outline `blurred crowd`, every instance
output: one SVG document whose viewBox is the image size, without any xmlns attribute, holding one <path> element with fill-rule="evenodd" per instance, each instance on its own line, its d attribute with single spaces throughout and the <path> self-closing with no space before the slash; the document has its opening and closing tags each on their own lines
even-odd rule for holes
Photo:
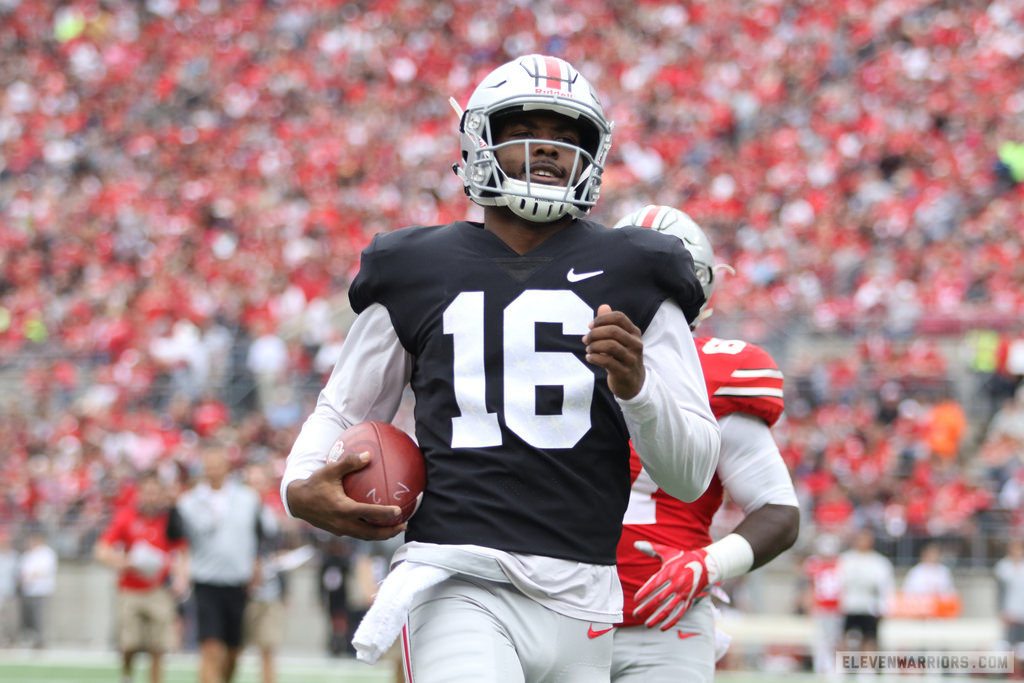
<svg viewBox="0 0 1024 683">
<path fill-rule="evenodd" d="M 1024 200 L 1024 85 L 1024 3 L 1020 0 L 630 1 L 219 0 L 0 0 L 0 476 L 0 526 L 42 525 L 62 556 L 86 556 L 110 512 L 127 498 L 136 472 L 155 467 L 168 484 L 183 484 L 196 475 L 198 443 L 210 435 L 231 443 L 234 464 L 265 463 L 274 477 L 331 366 L 349 320 L 345 294 L 362 249 L 377 231 L 479 217 L 454 174 L 457 118 L 447 98 L 466 104 L 472 86 L 495 65 L 529 51 L 562 55 L 596 84 L 616 131 L 595 219 L 610 224 L 640 205 L 653 202 L 682 207 L 709 232 L 719 260 L 736 268 L 716 288 L 709 331 L 736 335 L 771 349 L 787 377 L 787 415 L 775 431 L 802 495 L 807 523 L 841 533 L 866 524 L 893 541 L 916 535 L 968 539 L 981 526 L 1021 525 L 1024 500 L 1024 324 Z"/>
</svg>

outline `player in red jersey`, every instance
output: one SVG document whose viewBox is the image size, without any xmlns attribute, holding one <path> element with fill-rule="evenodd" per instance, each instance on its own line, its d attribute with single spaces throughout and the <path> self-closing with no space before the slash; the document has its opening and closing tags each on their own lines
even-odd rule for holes
<svg viewBox="0 0 1024 683">
<path fill-rule="evenodd" d="M 769 430 L 783 413 L 783 375 L 767 352 L 749 342 L 694 336 L 713 412 L 721 426 L 722 442 L 716 473 L 707 491 L 693 503 L 685 503 L 660 490 L 644 470 L 635 451 L 631 458 L 632 488 L 618 551 L 618 570 L 624 593 L 624 620 L 615 630 L 612 681 L 712 681 L 716 658 L 714 622 L 710 600 L 702 600 L 711 585 L 746 573 L 770 561 L 793 544 L 799 529 L 799 508 L 791 477 Z M 652 204 L 625 217 L 614 227 L 643 226 L 681 238 L 693 257 L 697 275 L 709 299 L 713 287 L 715 263 L 711 244 L 700 228 L 681 210 Z M 744 510 L 745 518 L 730 534 L 713 543 L 708 529 L 726 494 Z M 705 309 L 691 324 L 691 330 L 711 312 Z"/>
<path fill-rule="evenodd" d="M 122 678 L 130 682 L 133 658 L 140 652 L 148 652 L 151 658 L 150 682 L 157 683 L 162 680 L 162 655 L 176 645 L 175 626 L 176 606 L 171 584 L 175 583 L 174 592 L 184 592 L 183 574 L 171 578 L 171 571 L 185 546 L 184 541 L 170 541 L 166 534 L 169 504 L 162 485 L 154 473 L 148 472 L 139 477 L 135 502 L 117 510 L 107 527 L 98 540 L 94 553 L 96 559 L 118 571 L 118 643 L 122 656 Z"/>
<path fill-rule="evenodd" d="M 837 536 L 830 534 L 822 534 L 816 540 L 816 553 L 805 560 L 802 567 L 807 582 L 809 610 L 815 621 L 815 638 L 812 652 L 814 672 L 819 674 L 830 673 L 835 670 L 835 652 L 842 634 L 843 619 L 839 604 L 840 596 L 840 581 L 838 569 L 838 557 L 841 543 Z"/>
</svg>

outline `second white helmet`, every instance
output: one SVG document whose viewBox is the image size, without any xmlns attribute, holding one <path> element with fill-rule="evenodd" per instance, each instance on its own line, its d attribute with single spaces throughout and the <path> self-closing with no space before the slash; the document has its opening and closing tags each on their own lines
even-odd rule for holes
<svg viewBox="0 0 1024 683">
<path fill-rule="evenodd" d="M 693 324 L 694 328 L 699 321 L 707 317 L 705 311 L 714 288 L 715 258 L 711 242 L 701 228 L 685 212 L 672 207 L 661 205 L 648 205 L 625 216 L 616 223 L 614 229 L 629 226 L 646 227 L 675 236 L 682 241 L 692 257 L 697 277 L 702 287 L 705 297 L 705 302 Z"/>
<path fill-rule="evenodd" d="M 568 214 L 577 218 L 585 216 L 597 201 L 604 164 L 610 147 L 612 124 L 606 119 L 599 99 L 593 87 L 571 64 L 557 57 L 532 54 L 520 57 L 497 68 L 485 77 L 472 94 L 459 124 L 462 164 L 454 167 L 472 201 L 483 206 L 507 206 L 520 217 L 536 222 L 551 222 Z M 581 124 L 582 147 L 564 145 L 576 154 L 574 168 L 582 171 L 577 181 L 565 187 L 546 185 L 511 178 L 498 166 L 492 127 L 496 115 L 517 111 L 548 111 L 575 119 Z"/>
</svg>

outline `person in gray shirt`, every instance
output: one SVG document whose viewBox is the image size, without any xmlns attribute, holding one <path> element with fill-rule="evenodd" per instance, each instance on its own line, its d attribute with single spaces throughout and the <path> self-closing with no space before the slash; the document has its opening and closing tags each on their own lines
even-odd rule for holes
<svg viewBox="0 0 1024 683">
<path fill-rule="evenodd" d="M 242 644 L 243 615 L 248 599 L 249 587 L 259 573 L 257 550 L 260 539 L 276 534 L 277 523 L 274 514 L 263 503 L 255 490 L 230 476 L 230 464 L 223 444 L 209 444 L 202 448 L 202 480 L 179 497 L 168 522 L 168 538 L 187 538 L 190 554 L 189 572 L 196 606 L 197 626 L 200 654 L 199 683 L 227 683 L 232 680 Z"/>
<path fill-rule="evenodd" d="M 995 564 L 994 570 L 998 591 L 999 613 L 1004 625 L 1007 645 L 1013 649 L 1015 658 L 1019 664 L 1024 658 L 1024 541 L 1015 537 L 1008 542 L 1006 555 Z"/>
</svg>

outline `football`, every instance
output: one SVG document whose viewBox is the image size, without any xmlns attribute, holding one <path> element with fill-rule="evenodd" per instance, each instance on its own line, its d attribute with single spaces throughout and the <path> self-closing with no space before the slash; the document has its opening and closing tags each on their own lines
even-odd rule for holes
<svg viewBox="0 0 1024 683">
<path fill-rule="evenodd" d="M 405 521 L 411 517 L 418 507 L 425 484 L 425 467 L 422 454 L 418 446 L 408 434 L 390 423 L 378 421 L 369 421 L 356 424 L 345 430 L 334 443 L 328 457 L 328 462 L 334 462 L 349 454 L 368 452 L 372 455 L 370 461 L 364 468 L 345 475 L 342 480 L 346 495 L 359 502 L 381 505 L 395 505 L 402 509 L 401 521 Z"/>
</svg>

